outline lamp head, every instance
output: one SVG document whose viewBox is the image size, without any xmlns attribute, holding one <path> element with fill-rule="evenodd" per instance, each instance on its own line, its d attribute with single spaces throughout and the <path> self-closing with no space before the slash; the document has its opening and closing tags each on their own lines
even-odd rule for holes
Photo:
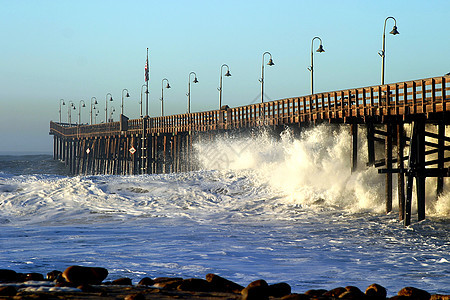
<svg viewBox="0 0 450 300">
<path fill-rule="evenodd" d="M 171 87 L 168 82 L 166 86 L 167 89 L 171 88 Z"/>
<path fill-rule="evenodd" d="M 112 95 L 110 98 L 111 103 L 113 100 Z"/>
<path fill-rule="evenodd" d="M 127 91 L 126 97 L 130 97 L 129 93 Z"/>
<path fill-rule="evenodd" d="M 86 103 L 83 103 L 82 107 L 86 107 L 85 104 Z"/>
<path fill-rule="evenodd" d="M 198 83 L 197 77 L 195 77 L 193 81 L 193 83 Z"/>
<path fill-rule="evenodd" d="M 399 34 L 398 29 L 397 31 L 397 26 L 393 26 L 393 30 L 389 33 L 395 35 Z"/>
<path fill-rule="evenodd" d="M 325 50 L 323 48 L 322 44 L 320 44 L 318 49 L 315 51 L 321 53 L 321 52 L 325 52 Z"/>
<path fill-rule="evenodd" d="M 267 64 L 267 65 L 272 66 L 274 65 L 274 63 L 272 59 L 273 58 L 270 58 Z"/>
<path fill-rule="evenodd" d="M 98 104 L 97 100 L 95 100 L 94 105 L 97 105 Z"/>
<path fill-rule="evenodd" d="M 227 70 L 226 74 L 223 76 L 227 76 L 227 77 L 231 76 L 231 74 L 229 70 Z"/>
<path fill-rule="evenodd" d="M 62 105 L 65 105 L 65 102 L 63 100 Z"/>
</svg>

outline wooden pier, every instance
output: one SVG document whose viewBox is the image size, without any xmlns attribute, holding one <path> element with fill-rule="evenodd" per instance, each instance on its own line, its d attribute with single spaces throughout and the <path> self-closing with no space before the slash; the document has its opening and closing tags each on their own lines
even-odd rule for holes
<svg viewBox="0 0 450 300">
<path fill-rule="evenodd" d="M 399 218 L 409 225 L 411 220 L 411 208 L 413 184 L 415 180 L 419 220 L 425 219 L 425 182 L 427 177 L 437 177 L 436 195 L 440 195 L 443 191 L 444 177 L 450 177 L 449 161 L 450 137 L 446 136 L 445 126 L 450 124 L 450 76 L 438 77 L 323 93 L 231 108 L 225 106 L 218 110 L 151 118 L 147 117 L 131 120 L 121 114 L 120 122 L 111 122 L 99 124 L 70 126 L 66 124 L 50 122 L 50 132 L 54 137 L 54 158 L 63 161 L 73 174 L 141 174 L 195 171 L 196 166 L 193 162 L 193 143 L 199 139 L 211 139 L 229 131 L 250 131 L 255 128 L 268 127 L 280 131 L 285 128 L 301 129 L 323 123 L 347 124 L 352 135 L 351 171 L 356 170 L 358 134 L 361 128 L 365 128 L 368 144 L 368 166 L 375 166 L 386 178 L 386 212 L 392 211 L 393 185 L 393 175 L 397 173 L 398 179 Z M 376 144 L 384 144 L 384 153 L 376 153 Z M 409 125 L 410 131 L 405 133 L 405 124 Z"/>
</svg>

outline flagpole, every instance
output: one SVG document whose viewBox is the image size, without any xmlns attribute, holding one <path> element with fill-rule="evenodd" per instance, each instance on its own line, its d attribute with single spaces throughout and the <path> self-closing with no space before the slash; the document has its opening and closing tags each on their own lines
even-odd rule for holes
<svg viewBox="0 0 450 300">
<path fill-rule="evenodd" d="M 147 49 L 147 71 L 146 71 L 148 75 L 147 74 L 146 87 L 146 116 L 149 116 L 148 109 L 149 108 L 148 103 L 148 98 L 149 90 L 148 86 L 149 78 L 149 69 L 148 52 L 148 47 Z"/>
</svg>

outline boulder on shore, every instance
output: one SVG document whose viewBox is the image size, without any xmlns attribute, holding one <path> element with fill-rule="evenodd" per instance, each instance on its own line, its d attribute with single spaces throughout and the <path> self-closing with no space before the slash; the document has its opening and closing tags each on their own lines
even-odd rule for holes
<svg viewBox="0 0 450 300">
<path fill-rule="evenodd" d="M 220 292 L 241 293 L 241 292 L 244 288 L 244 287 L 234 282 L 215 274 L 210 273 L 206 275 L 206 280 L 212 285 L 214 290 Z"/>
<path fill-rule="evenodd" d="M 107 269 L 99 267 L 87 267 L 74 265 L 67 268 L 62 274 L 62 276 L 67 282 L 77 284 L 101 284 L 108 275 Z"/>
<path fill-rule="evenodd" d="M 16 282 L 18 279 L 18 275 L 15 271 L 7 269 L 0 269 L 0 282 Z"/>
<path fill-rule="evenodd" d="M 405 287 L 398 292 L 398 296 L 407 296 L 412 298 L 416 300 L 428 300 L 431 298 L 431 294 L 424 290 L 412 287 Z"/>
</svg>

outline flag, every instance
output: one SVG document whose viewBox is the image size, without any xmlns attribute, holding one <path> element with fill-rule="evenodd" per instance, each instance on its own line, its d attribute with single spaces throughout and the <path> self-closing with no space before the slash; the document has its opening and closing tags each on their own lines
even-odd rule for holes
<svg viewBox="0 0 450 300">
<path fill-rule="evenodd" d="M 145 66 L 145 82 L 149 81 L 149 71 L 148 60 L 148 56 L 147 59 Z"/>
</svg>

